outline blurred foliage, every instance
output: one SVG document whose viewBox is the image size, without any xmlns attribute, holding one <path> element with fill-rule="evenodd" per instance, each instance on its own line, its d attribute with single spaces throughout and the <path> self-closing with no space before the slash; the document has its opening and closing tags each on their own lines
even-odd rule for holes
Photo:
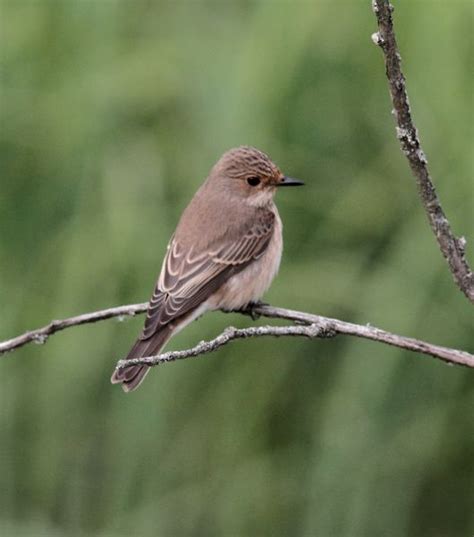
<svg viewBox="0 0 474 537">
<path fill-rule="evenodd" d="M 144 301 L 149 297 L 168 239 L 183 208 L 222 152 L 235 145 L 252 144 L 268 152 L 287 174 L 306 180 L 306 189 L 280 192 L 277 199 L 285 226 L 285 252 L 280 274 L 265 299 L 274 304 L 367 323 L 448 346 L 473 350 L 472 308 L 455 286 L 436 245 L 417 197 L 415 184 L 395 138 L 381 52 L 369 40 L 376 27 L 369 0 L 347 2 L 86 1 L 0 1 L 1 40 L 0 147 L 0 339 L 5 339 L 54 319 L 115 305 Z M 67 330 L 41 347 L 30 345 L 0 360 L 0 535 L 9 537 L 68 536 L 373 536 L 470 536 L 474 528 L 474 373 L 420 356 L 352 338 L 327 341 L 269 340 L 238 342 L 210 356 L 154 369 L 140 390 L 128 396 L 108 382 L 116 360 L 125 354 L 142 326 L 143 317 L 123 323 L 113 321 Z M 474 260 L 472 125 L 473 19 L 472 2 L 396 1 L 395 23 L 414 114 L 440 196 L 456 233 L 467 235 L 471 264 Z M 250 319 L 211 313 L 175 338 L 169 348 L 183 348 L 215 335 L 229 323 L 245 327 Z"/>
</svg>

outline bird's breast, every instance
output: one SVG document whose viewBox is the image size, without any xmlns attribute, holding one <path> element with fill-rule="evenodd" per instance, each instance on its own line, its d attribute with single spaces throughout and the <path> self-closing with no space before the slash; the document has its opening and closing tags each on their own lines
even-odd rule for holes
<svg viewBox="0 0 474 537">
<path fill-rule="evenodd" d="M 282 223 L 276 208 L 275 211 L 275 223 L 273 235 L 268 246 L 263 255 L 254 261 L 239 273 L 234 275 L 217 290 L 207 301 L 209 309 L 215 309 L 236 310 L 241 308 L 252 302 L 258 301 L 270 286 L 278 271 L 281 259 L 283 245 L 282 236 Z"/>
</svg>

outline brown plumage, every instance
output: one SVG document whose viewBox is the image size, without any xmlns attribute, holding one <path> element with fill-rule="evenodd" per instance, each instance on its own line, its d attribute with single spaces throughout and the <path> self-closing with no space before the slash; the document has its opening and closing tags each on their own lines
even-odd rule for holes
<svg viewBox="0 0 474 537">
<path fill-rule="evenodd" d="M 277 186 L 294 185 L 303 183 L 285 177 L 267 155 L 254 148 L 245 146 L 231 150 L 224 154 L 212 169 L 209 176 L 183 213 L 176 230 L 169 243 L 159 278 L 150 301 L 144 328 L 139 338 L 128 354 L 126 359 L 157 355 L 171 336 L 206 311 L 217 309 L 239 309 L 260 298 L 269 286 L 278 269 L 282 248 L 281 222 L 272 198 Z M 148 366 L 132 366 L 114 371 L 111 382 L 122 384 L 124 391 L 131 391 L 139 385 L 148 371 Z"/>
</svg>

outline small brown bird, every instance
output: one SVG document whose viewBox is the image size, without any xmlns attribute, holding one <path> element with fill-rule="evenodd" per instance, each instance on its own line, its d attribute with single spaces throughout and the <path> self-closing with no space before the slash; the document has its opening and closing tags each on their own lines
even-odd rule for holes
<svg viewBox="0 0 474 537">
<path fill-rule="evenodd" d="M 282 252 L 282 225 L 273 197 L 277 187 L 303 185 L 301 181 L 284 176 L 266 154 L 252 147 L 244 146 L 227 151 L 218 161 L 183 213 L 175 232 L 169 242 L 159 278 L 150 301 L 143 331 L 126 359 L 157 355 L 172 336 L 205 312 L 211 310 L 239 310 L 259 300 L 270 285 L 278 270 Z M 111 383 L 121 383 L 124 391 L 128 392 L 138 387 L 149 370 L 148 366 L 135 365 L 114 371 Z"/>
</svg>

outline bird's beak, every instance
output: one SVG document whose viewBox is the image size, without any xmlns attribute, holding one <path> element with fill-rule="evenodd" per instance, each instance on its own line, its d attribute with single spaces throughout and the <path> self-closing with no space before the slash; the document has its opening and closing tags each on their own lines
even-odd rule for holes
<svg viewBox="0 0 474 537">
<path fill-rule="evenodd" d="M 291 178 L 292 177 L 283 176 L 280 181 L 280 182 L 276 184 L 277 187 L 292 186 L 299 186 L 304 185 L 304 182 L 297 179 Z"/>
</svg>

